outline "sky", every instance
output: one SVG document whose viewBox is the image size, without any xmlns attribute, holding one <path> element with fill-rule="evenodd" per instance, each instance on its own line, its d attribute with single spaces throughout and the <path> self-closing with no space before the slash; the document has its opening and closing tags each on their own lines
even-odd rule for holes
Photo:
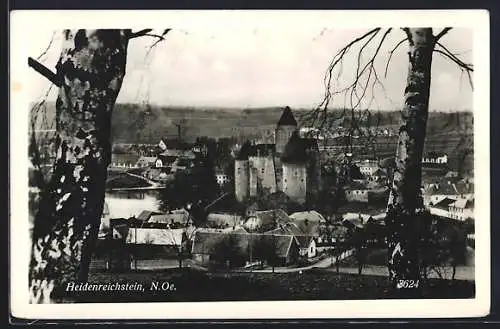
<svg viewBox="0 0 500 329">
<path fill-rule="evenodd" d="M 232 29 L 206 29 L 194 28 L 172 29 L 164 42 L 160 43 L 148 53 L 148 47 L 157 40 L 151 37 L 133 38 L 128 46 L 127 71 L 117 102 L 140 103 L 146 102 L 163 106 L 231 107 L 244 108 L 288 105 L 293 108 L 309 108 L 319 105 L 325 93 L 324 78 L 331 58 L 343 47 L 353 39 L 366 33 L 366 29 L 357 30 L 285 25 L 261 28 L 257 27 L 240 27 Z M 363 105 L 379 110 L 392 110 L 401 108 L 408 67 L 407 43 L 403 43 L 393 54 L 386 78 L 383 73 L 389 53 L 404 36 L 404 32 L 399 29 L 393 29 L 380 48 L 375 65 L 385 91 L 377 85 L 373 93 L 373 101 L 369 104 L 372 94 L 370 90 Z M 472 109 L 472 91 L 466 76 L 462 74 L 455 64 L 435 53 L 433 57 L 430 106 L 430 110 L 459 111 Z M 37 28 L 29 46 L 30 56 L 37 58 L 50 45 L 46 54 L 39 60 L 54 70 L 61 48 L 61 31 L 55 31 L 41 27 Z M 454 28 L 441 39 L 441 43 L 466 62 L 472 62 L 472 29 Z M 351 83 L 356 71 L 357 55 L 360 44 L 347 53 L 339 79 L 334 81 L 334 90 Z M 33 101 L 40 99 L 51 84 L 32 70 L 29 76 Z M 377 46 L 382 34 L 381 32 L 367 48 L 361 63 L 366 63 Z M 333 107 L 342 107 L 345 103 L 344 97 L 339 95 L 332 100 Z M 54 87 L 48 99 L 55 100 L 57 91 Z M 441 29 L 435 29 L 435 35 Z"/>
</svg>

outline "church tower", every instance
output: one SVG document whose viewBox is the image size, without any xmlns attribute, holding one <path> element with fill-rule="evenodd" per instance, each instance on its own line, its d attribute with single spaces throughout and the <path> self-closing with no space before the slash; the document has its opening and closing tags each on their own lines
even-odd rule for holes
<svg viewBox="0 0 500 329">
<path fill-rule="evenodd" d="M 277 124 L 275 132 L 275 136 L 276 152 L 278 155 L 282 155 L 287 144 L 293 133 L 297 131 L 297 122 L 294 117 L 290 107 L 287 106 L 284 110 Z"/>
</svg>

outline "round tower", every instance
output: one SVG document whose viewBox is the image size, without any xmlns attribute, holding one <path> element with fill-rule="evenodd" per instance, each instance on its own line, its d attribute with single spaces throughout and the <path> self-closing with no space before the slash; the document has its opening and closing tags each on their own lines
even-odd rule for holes
<svg viewBox="0 0 500 329">
<path fill-rule="evenodd" d="M 307 154 L 305 145 L 302 139 L 299 137 L 298 132 L 294 132 L 291 137 L 288 143 L 286 144 L 282 158 L 282 166 L 283 170 L 282 177 L 282 190 L 292 200 L 301 204 L 305 203 L 307 191 Z"/>
<path fill-rule="evenodd" d="M 280 155 L 284 153 L 284 150 L 293 133 L 297 131 L 297 122 L 294 117 L 290 107 L 286 106 L 279 120 L 275 131 L 275 135 L 276 153 Z"/>
<path fill-rule="evenodd" d="M 235 193 L 236 198 L 240 203 L 247 198 L 249 194 L 249 164 L 248 153 L 251 146 L 247 140 L 242 146 L 235 158 L 235 175 L 234 173 Z"/>
</svg>

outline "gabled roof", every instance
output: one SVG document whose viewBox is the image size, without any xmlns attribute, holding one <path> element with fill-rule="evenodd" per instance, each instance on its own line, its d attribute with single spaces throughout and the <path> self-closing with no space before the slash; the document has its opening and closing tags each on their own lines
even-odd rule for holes
<svg viewBox="0 0 500 329">
<path fill-rule="evenodd" d="M 428 152 L 424 154 L 423 158 L 436 158 L 445 156 L 448 154 L 441 152 Z"/>
<path fill-rule="evenodd" d="M 304 211 L 292 213 L 292 214 L 288 216 L 295 221 L 296 220 L 308 220 L 311 222 L 324 222 L 326 221 L 324 217 L 321 214 L 314 210 L 311 211 Z"/>
<path fill-rule="evenodd" d="M 113 153 L 111 159 L 112 163 L 127 164 L 132 165 L 136 164 L 137 160 L 141 157 L 139 155 L 133 154 L 127 154 Z"/>
<path fill-rule="evenodd" d="M 474 207 L 474 201 L 469 199 L 463 198 L 459 198 L 459 199 L 449 205 L 452 207 L 463 209 L 469 209 Z"/>
<path fill-rule="evenodd" d="M 259 240 L 264 239 L 276 247 L 276 253 L 278 257 L 286 257 L 290 251 L 290 247 L 294 241 L 298 242 L 293 235 L 271 235 L 243 233 L 213 232 L 198 232 L 195 233 L 192 249 L 192 254 L 212 254 L 218 244 L 222 242 L 225 238 L 229 237 L 233 238 L 241 255 L 249 256 L 251 246 L 258 242 Z"/>
<path fill-rule="evenodd" d="M 157 158 L 158 157 L 148 156 L 140 156 L 138 160 L 137 159 L 138 164 L 139 162 L 150 163 L 154 163 Z"/>
<path fill-rule="evenodd" d="M 296 238 L 300 248 L 308 248 L 312 240 L 313 240 L 313 236 L 309 235 L 296 235 L 295 238 Z"/>
<path fill-rule="evenodd" d="M 274 223 L 286 223 L 290 221 L 290 219 L 286 212 L 281 209 L 272 209 L 274 210 L 256 211 L 255 212 L 254 216 L 257 217 L 260 222 L 260 225 L 270 225 Z"/>
<path fill-rule="evenodd" d="M 187 213 L 170 213 L 168 214 L 154 214 L 150 216 L 149 222 L 156 223 L 163 223 L 167 224 L 174 223 L 186 224 L 188 222 L 189 218 L 189 214 Z"/>
<path fill-rule="evenodd" d="M 152 215 L 161 215 L 162 213 L 160 212 L 147 210 L 143 210 L 137 217 L 137 220 L 144 221 L 144 222 L 149 220 L 150 219 Z"/>
<path fill-rule="evenodd" d="M 297 126 L 297 122 L 295 119 L 290 107 L 286 106 L 277 124 L 279 126 Z"/>
<path fill-rule="evenodd" d="M 222 225 L 222 226 L 226 225 L 232 227 L 238 224 L 241 219 L 241 216 L 237 215 L 221 213 L 209 213 L 207 217 L 207 222 L 213 224 Z"/>
<path fill-rule="evenodd" d="M 189 144 L 179 140 L 180 139 L 174 138 L 169 138 L 163 137 L 160 141 L 160 142 L 163 141 L 163 142 L 167 147 L 167 149 L 183 150 L 187 150 L 191 149 L 191 146 Z"/>
<path fill-rule="evenodd" d="M 433 206 L 435 208 L 446 210 L 448 210 L 449 206 L 453 204 L 457 200 L 450 198 L 446 197 L 444 198 Z"/>
</svg>

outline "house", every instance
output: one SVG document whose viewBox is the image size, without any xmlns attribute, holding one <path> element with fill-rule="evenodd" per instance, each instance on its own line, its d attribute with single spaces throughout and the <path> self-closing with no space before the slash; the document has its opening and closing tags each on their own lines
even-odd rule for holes
<svg viewBox="0 0 500 329">
<path fill-rule="evenodd" d="M 436 204 L 445 198 L 457 199 L 458 197 L 471 198 L 474 196 L 474 184 L 468 179 L 463 179 L 459 180 L 451 178 L 447 178 L 443 179 L 437 180 L 431 183 L 427 184 L 423 191 L 424 205 L 431 206 Z"/>
<path fill-rule="evenodd" d="M 317 255 L 316 244 L 316 240 L 313 236 L 307 235 L 296 235 L 295 238 L 297 239 L 299 246 L 299 255 L 303 257 L 312 258 L 316 256 Z"/>
<path fill-rule="evenodd" d="M 149 223 L 158 223 L 167 224 L 171 226 L 177 226 L 184 227 L 190 225 L 192 222 L 190 218 L 189 213 L 185 212 L 186 213 L 180 212 L 176 212 L 172 213 L 169 213 L 156 215 L 152 215 L 150 218 Z"/>
<path fill-rule="evenodd" d="M 304 211 L 292 213 L 289 217 L 294 221 L 303 221 L 307 220 L 310 222 L 315 222 L 322 223 L 326 222 L 326 219 L 318 212 L 313 210 L 311 211 Z"/>
<path fill-rule="evenodd" d="M 442 198 L 438 203 L 432 204 L 429 208 L 431 214 L 442 217 L 463 221 L 469 218 L 474 218 L 474 199 L 469 197 L 456 196 L 454 197 L 446 197 Z"/>
<path fill-rule="evenodd" d="M 110 167 L 113 168 L 136 168 L 136 164 L 139 158 L 139 156 L 134 154 L 127 154 L 113 153 L 111 159 Z"/>
<path fill-rule="evenodd" d="M 295 212 L 288 217 L 292 220 L 290 224 L 295 226 L 302 234 L 310 236 L 317 237 L 320 235 L 320 226 L 326 223 L 326 219 L 322 215 L 315 211 L 305 211 L 301 212 Z"/>
<path fill-rule="evenodd" d="M 299 255 L 299 245 L 297 239 L 291 235 L 272 235 L 244 233 L 208 232 L 204 232 L 196 231 L 194 238 L 191 252 L 194 261 L 201 263 L 203 265 L 208 265 L 209 263 L 217 260 L 217 247 L 227 238 L 233 239 L 233 252 L 238 255 L 239 261 L 237 265 L 242 266 L 249 263 L 255 259 L 252 251 L 255 245 L 262 241 L 264 241 L 275 248 L 272 252 L 276 258 L 275 265 L 282 265 L 282 266 L 294 264 L 297 262 Z"/>
<path fill-rule="evenodd" d="M 459 220 L 464 222 L 468 218 L 474 218 L 474 199 L 470 199 L 461 197 L 454 202 L 450 204 L 448 209 L 450 218 Z"/>
<path fill-rule="evenodd" d="M 138 220 L 142 222 L 147 222 L 150 220 L 153 215 L 159 215 L 164 214 L 161 212 L 148 210 L 144 210 L 135 218 Z"/>
<path fill-rule="evenodd" d="M 283 210 L 279 209 L 273 209 L 275 210 L 256 211 L 250 216 L 248 217 L 243 226 L 249 231 L 251 232 L 253 231 L 262 233 L 276 228 L 279 223 L 286 223 L 290 221 L 289 217 Z"/>
<path fill-rule="evenodd" d="M 129 220 L 124 218 L 112 218 L 110 220 L 111 238 L 115 240 L 123 240 L 127 238 L 129 227 Z"/>
<path fill-rule="evenodd" d="M 217 228 L 232 228 L 241 224 L 242 220 L 242 216 L 233 214 L 225 213 L 219 213 L 213 212 L 208 214 L 206 222 L 208 227 Z"/>
<path fill-rule="evenodd" d="M 156 161 L 157 157 L 145 156 L 140 156 L 136 163 L 136 167 L 142 168 L 154 166 Z"/>
<path fill-rule="evenodd" d="M 380 169 L 378 164 L 376 161 L 370 160 L 367 160 L 356 163 L 360 171 L 363 176 L 368 177 L 372 176 L 378 169 Z"/>
<path fill-rule="evenodd" d="M 383 170 L 379 168 L 376 171 L 371 174 L 368 178 L 370 181 L 378 182 L 386 180 L 388 176 L 387 177 L 387 173 Z"/>
<path fill-rule="evenodd" d="M 357 188 L 353 189 L 346 189 L 345 192 L 346 200 L 349 202 L 365 202 L 365 203 L 369 202 L 369 196 L 370 190 L 365 188 L 361 189 Z"/>
<path fill-rule="evenodd" d="M 168 138 L 164 137 L 158 142 L 158 146 L 162 151 L 171 150 L 176 150 L 181 151 L 190 150 L 191 146 L 187 143 L 183 142 L 176 138 Z"/>
<path fill-rule="evenodd" d="M 155 168 L 161 168 L 171 166 L 177 160 L 177 156 L 168 155 L 164 154 L 159 154 L 155 161 Z"/>
<path fill-rule="evenodd" d="M 422 162 L 424 166 L 444 166 L 448 164 L 448 155 L 444 153 L 436 152 L 427 152 L 422 158 Z"/>
</svg>

